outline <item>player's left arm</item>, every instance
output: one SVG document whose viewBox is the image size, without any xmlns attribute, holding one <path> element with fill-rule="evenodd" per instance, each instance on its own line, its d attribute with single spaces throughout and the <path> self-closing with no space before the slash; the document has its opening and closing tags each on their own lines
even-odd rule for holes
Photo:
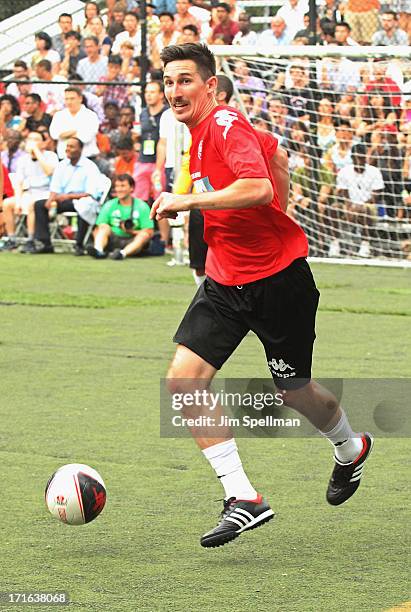
<svg viewBox="0 0 411 612">
<path fill-rule="evenodd" d="M 290 178 L 289 172 L 288 153 L 282 146 L 278 146 L 274 154 L 269 160 L 270 168 L 277 190 L 281 209 L 286 213 L 289 198 Z"/>
<path fill-rule="evenodd" d="M 223 189 L 215 191 L 182 195 L 163 193 L 159 196 L 153 204 L 151 211 L 151 218 L 155 218 L 159 220 L 163 218 L 175 218 L 180 211 L 188 211 L 193 209 L 210 210 L 240 209 L 254 207 L 260 205 L 267 205 L 271 203 L 273 198 L 273 190 L 271 182 L 268 178 L 242 178 L 235 181 L 230 185 Z"/>
</svg>

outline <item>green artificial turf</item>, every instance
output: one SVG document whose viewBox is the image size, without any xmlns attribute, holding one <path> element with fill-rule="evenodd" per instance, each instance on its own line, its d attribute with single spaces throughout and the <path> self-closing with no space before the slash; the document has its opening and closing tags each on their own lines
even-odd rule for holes
<svg viewBox="0 0 411 612">
<path fill-rule="evenodd" d="M 409 599 L 406 533 L 409 526 L 407 479 L 409 472 L 409 439 L 378 438 L 360 490 L 346 506 L 332 509 L 325 501 L 325 490 L 332 467 L 332 449 L 325 439 L 242 439 L 238 441 L 244 464 L 253 483 L 269 499 L 277 515 L 274 521 L 222 548 L 206 551 L 199 546 L 199 537 L 216 523 L 224 491 L 191 439 L 162 439 L 159 435 L 159 382 L 173 353 L 172 334 L 195 290 L 188 268 L 167 268 L 164 258 L 116 262 L 60 255 L 35 257 L 3 253 L 0 257 L 0 353 L 1 365 L 0 450 L 2 491 L 0 507 L 1 567 L 0 591 L 68 591 L 71 599 L 70 610 L 210 612 L 216 610 L 256 610 L 280 612 L 372 612 L 384 610 Z M 323 265 L 312 266 L 322 295 L 318 320 L 313 374 L 319 377 L 407 377 L 410 372 L 411 275 L 410 270 Z M 57 467 L 70 462 L 88 463 L 100 471 L 108 489 L 107 507 L 96 521 L 83 527 L 69 527 L 54 520 L 45 509 L 43 494 L 48 477 Z M 264 354 L 255 337 L 249 335 L 219 375 L 226 377 L 267 377 Z M 2 606 L 0 610 L 28 609 L 24 606 Z"/>
</svg>

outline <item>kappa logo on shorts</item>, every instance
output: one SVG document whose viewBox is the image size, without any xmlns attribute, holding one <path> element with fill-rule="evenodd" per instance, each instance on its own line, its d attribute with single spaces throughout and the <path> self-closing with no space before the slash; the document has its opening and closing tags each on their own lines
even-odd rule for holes
<svg viewBox="0 0 411 612">
<path fill-rule="evenodd" d="M 292 377 L 296 375 L 293 367 L 288 364 L 281 358 L 277 360 L 273 358 L 267 362 L 271 372 L 278 377 L 285 378 Z M 285 371 L 290 370 L 290 373 Z"/>
</svg>

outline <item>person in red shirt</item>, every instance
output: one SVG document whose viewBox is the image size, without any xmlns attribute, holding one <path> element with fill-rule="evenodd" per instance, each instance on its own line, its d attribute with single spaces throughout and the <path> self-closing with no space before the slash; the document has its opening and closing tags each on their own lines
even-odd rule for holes
<svg viewBox="0 0 411 612">
<path fill-rule="evenodd" d="M 218 106 L 215 97 L 217 83 L 215 57 L 205 45 L 185 44 L 166 47 L 160 56 L 164 65 L 165 94 L 177 120 L 186 124 L 191 131 L 190 171 L 197 193 L 184 195 L 162 193 L 153 204 L 151 215 L 157 219 L 175 218 L 178 212 L 199 208 L 203 212 L 205 225 L 204 237 L 208 245 L 206 268 L 207 277 L 196 293 L 174 337 L 178 345 L 167 375 L 167 385 L 172 397 L 174 410 L 182 409 L 185 421 L 172 420 L 173 424 L 187 425 L 223 485 L 226 497 L 222 517 L 217 527 L 202 536 L 201 545 L 205 547 L 221 546 L 248 530 L 266 523 L 274 514 L 268 503 L 254 488 L 245 473 L 231 429 L 209 386 L 215 375 L 251 329 L 264 346 L 268 366 L 282 401 L 302 414 L 333 444 L 335 456 L 335 465 L 327 490 L 327 501 L 334 506 L 348 500 L 358 488 L 363 468 L 372 448 L 373 440 L 369 434 L 355 434 L 334 395 L 311 379 L 312 350 L 315 337 L 315 319 L 319 294 L 306 259 L 308 244 L 302 229 L 285 213 L 281 204 L 289 187 L 284 176 L 281 148 L 272 147 L 268 155 L 256 132 L 240 112 L 228 106 Z"/>
<path fill-rule="evenodd" d="M 209 43 L 213 42 L 214 38 L 219 35 L 222 35 L 225 45 L 231 45 L 235 36 L 239 31 L 239 26 L 237 22 L 230 19 L 230 5 L 224 2 L 222 2 L 216 5 L 216 16 L 218 23 L 213 27 L 208 40 Z"/>
</svg>

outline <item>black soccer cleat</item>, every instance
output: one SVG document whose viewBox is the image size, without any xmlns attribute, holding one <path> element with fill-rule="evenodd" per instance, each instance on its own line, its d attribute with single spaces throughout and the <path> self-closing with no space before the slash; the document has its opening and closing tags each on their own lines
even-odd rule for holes
<svg viewBox="0 0 411 612">
<path fill-rule="evenodd" d="M 202 536 L 200 542 L 203 547 L 219 547 L 235 539 L 244 531 L 253 529 L 262 525 L 270 520 L 274 517 L 274 513 L 268 504 L 261 495 L 257 495 L 256 501 L 238 500 L 232 497 L 224 501 L 224 507 L 221 515 L 221 519 L 217 527 Z"/>
<path fill-rule="evenodd" d="M 335 456 L 335 465 L 328 487 L 326 496 L 328 503 L 335 506 L 339 505 L 347 501 L 355 492 L 359 487 L 364 466 L 371 452 L 374 441 L 370 434 L 366 433 L 362 434 L 363 449 L 358 457 L 353 462 L 346 464 L 341 463 Z"/>
</svg>

